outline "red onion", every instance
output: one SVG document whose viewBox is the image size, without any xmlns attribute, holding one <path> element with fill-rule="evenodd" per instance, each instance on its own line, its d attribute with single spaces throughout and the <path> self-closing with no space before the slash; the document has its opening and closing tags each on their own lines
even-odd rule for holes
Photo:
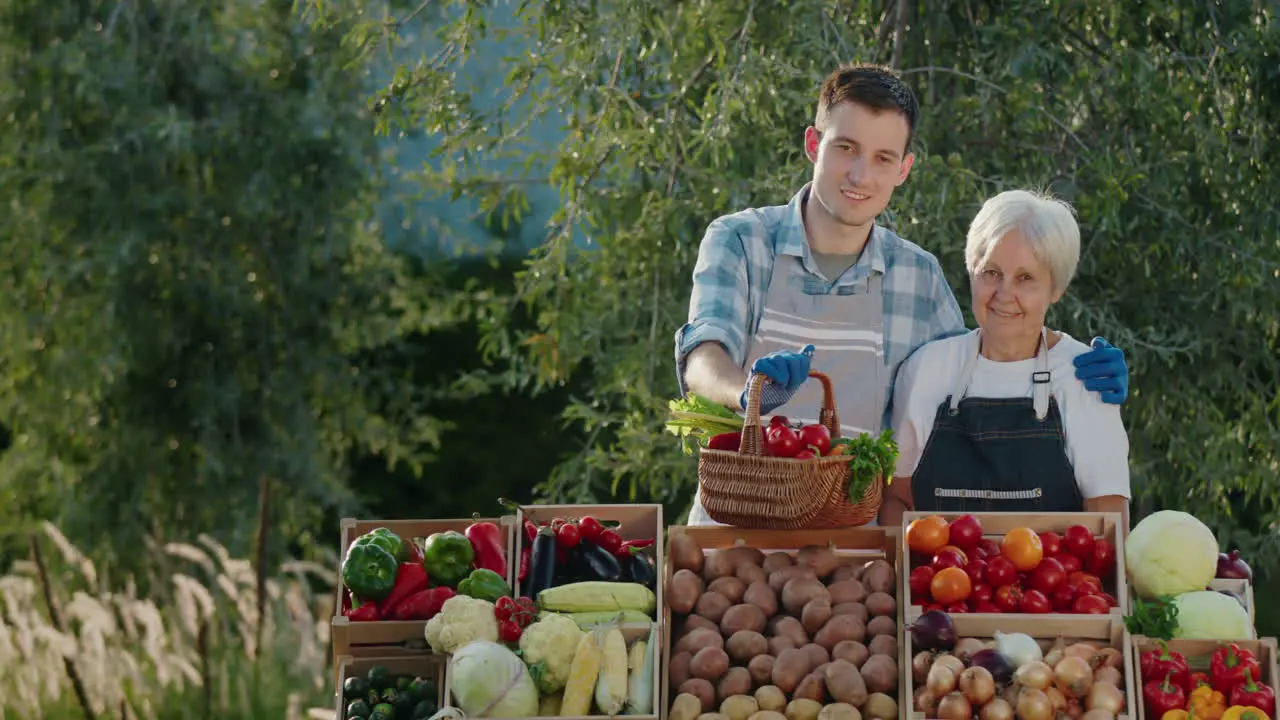
<svg viewBox="0 0 1280 720">
<path fill-rule="evenodd" d="M 970 657 L 970 666 L 975 667 L 981 667 L 987 670 L 998 684 L 1008 683 L 1013 674 L 1013 668 L 1005 657 L 993 649 L 985 649 L 976 653 Z"/>
<path fill-rule="evenodd" d="M 1229 553 L 1219 553 L 1215 578 L 1240 579 L 1252 580 L 1252 571 L 1249 565 L 1240 558 L 1239 550 L 1233 550 Z"/>
<path fill-rule="evenodd" d="M 931 610 L 923 614 L 909 628 L 912 634 L 912 641 L 917 648 L 928 650 L 949 650 L 955 645 L 957 638 L 957 631 L 951 618 L 947 613 L 935 610 Z"/>
</svg>

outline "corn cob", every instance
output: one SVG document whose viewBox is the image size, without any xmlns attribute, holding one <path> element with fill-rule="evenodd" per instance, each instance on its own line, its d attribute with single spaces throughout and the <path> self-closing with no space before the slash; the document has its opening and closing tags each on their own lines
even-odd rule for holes
<svg viewBox="0 0 1280 720">
<path fill-rule="evenodd" d="M 651 624 L 647 639 L 637 640 L 631 648 L 629 662 L 631 672 L 628 682 L 628 707 L 627 714 L 638 715 L 650 715 L 653 711 L 654 655 L 656 640 L 656 624 Z"/>
<path fill-rule="evenodd" d="M 637 583 L 588 581 L 567 584 L 538 592 L 537 603 L 540 609 L 568 613 L 616 611 L 632 610 L 648 614 L 656 610 L 656 595 L 647 587 Z"/>
<path fill-rule="evenodd" d="M 559 613 L 543 610 L 538 612 L 538 620 L 543 619 L 549 615 L 556 614 L 565 616 L 575 621 L 581 629 L 588 630 L 596 625 L 616 622 L 622 624 L 648 624 L 653 620 L 648 614 L 635 610 L 582 612 Z"/>
<path fill-rule="evenodd" d="M 569 676 L 562 696 L 559 717 L 589 715 L 594 690 L 602 662 L 602 652 L 596 633 L 590 632 L 583 635 L 578 644 L 570 669 Z"/>
<path fill-rule="evenodd" d="M 619 714 L 625 706 L 627 698 L 628 664 L 627 646 L 619 628 L 615 625 L 611 627 L 602 627 L 595 631 L 601 634 L 601 646 L 602 662 L 595 689 L 595 699 L 597 707 L 605 714 L 611 716 Z"/>
</svg>

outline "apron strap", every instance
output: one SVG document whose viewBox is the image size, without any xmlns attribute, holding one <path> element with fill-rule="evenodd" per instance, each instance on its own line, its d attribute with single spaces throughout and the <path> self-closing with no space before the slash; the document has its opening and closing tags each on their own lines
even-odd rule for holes
<svg viewBox="0 0 1280 720">
<path fill-rule="evenodd" d="M 971 381 L 978 356 L 980 352 L 981 341 L 980 330 L 975 330 L 972 342 L 973 350 L 968 354 L 964 368 L 953 391 L 949 396 L 950 406 L 950 415 L 958 415 L 958 405 L 961 399 L 966 395 L 968 387 Z"/>
<path fill-rule="evenodd" d="M 1041 336 L 1036 359 L 1036 369 L 1032 376 L 1033 407 L 1038 421 L 1043 421 L 1047 415 L 1049 404 L 1051 374 L 1048 369 L 1047 329 L 1042 327 Z M 949 396 L 950 414 L 957 415 L 959 402 L 966 396 L 980 352 L 981 342 L 981 329 L 974 331 L 973 352 L 969 353 L 963 370 L 954 390 Z"/>
</svg>

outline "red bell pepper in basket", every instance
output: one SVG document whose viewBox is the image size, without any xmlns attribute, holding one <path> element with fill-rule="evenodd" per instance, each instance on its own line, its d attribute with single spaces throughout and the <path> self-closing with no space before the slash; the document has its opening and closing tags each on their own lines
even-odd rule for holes
<svg viewBox="0 0 1280 720">
<path fill-rule="evenodd" d="M 344 614 L 349 620 L 360 622 L 377 621 L 382 619 L 378 612 L 377 604 L 370 602 L 348 610 Z"/>
<path fill-rule="evenodd" d="M 476 521 L 466 528 L 464 534 L 471 543 L 474 551 L 474 568 L 491 570 L 506 580 L 510 580 L 505 555 L 505 541 L 503 531 L 495 524 L 491 522 L 480 522 L 478 514 L 473 516 Z"/>
<path fill-rule="evenodd" d="M 1210 665 L 1210 681 L 1214 689 L 1229 697 L 1232 691 L 1236 686 L 1244 683 L 1246 676 L 1251 677 L 1256 681 L 1261 677 L 1260 666 L 1256 658 L 1250 651 L 1242 649 L 1234 642 L 1216 650 L 1212 657 Z"/>
<path fill-rule="evenodd" d="M 380 617 L 392 618 L 399 604 L 411 596 L 428 588 L 428 574 L 421 563 L 405 562 L 400 564 L 397 573 L 394 586 L 390 594 L 378 603 L 378 612 Z"/>
<path fill-rule="evenodd" d="M 1276 701 L 1274 690 L 1266 685 L 1257 683 L 1252 675 L 1246 675 L 1244 683 L 1236 686 L 1229 695 L 1231 706 L 1238 706 L 1255 707 L 1265 712 L 1267 717 L 1274 717 Z"/>
<path fill-rule="evenodd" d="M 1182 687 L 1173 681 L 1171 672 L 1162 678 L 1146 682 L 1143 688 L 1143 700 L 1145 705 L 1147 717 L 1160 718 L 1170 710 L 1181 710 L 1186 708 L 1186 694 Z"/>
<path fill-rule="evenodd" d="M 1168 676 L 1172 682 L 1188 692 L 1194 689 L 1190 684 L 1190 671 L 1185 656 L 1175 651 L 1169 651 L 1166 641 L 1159 641 L 1159 649 L 1151 650 L 1143 654 L 1140 659 L 1140 674 L 1143 681 L 1159 680 Z"/>
<path fill-rule="evenodd" d="M 440 586 L 415 593 L 398 606 L 395 616 L 395 620 L 429 620 L 439 612 L 446 601 L 456 595 L 454 590 L 446 586 Z"/>
</svg>

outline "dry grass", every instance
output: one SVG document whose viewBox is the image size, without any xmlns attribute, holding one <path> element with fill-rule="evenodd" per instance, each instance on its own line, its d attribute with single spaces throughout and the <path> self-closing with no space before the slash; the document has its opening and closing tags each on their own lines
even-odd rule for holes
<svg viewBox="0 0 1280 720">
<path fill-rule="evenodd" d="M 255 646 L 257 615 L 255 570 L 249 561 L 231 557 L 214 539 L 201 536 L 196 544 L 173 544 L 153 550 L 164 581 L 152 582 L 152 597 L 140 597 L 134 583 L 126 580 L 113 590 L 100 578 L 96 567 L 52 525 L 46 525 L 40 538 L 55 600 L 60 606 L 64 631 L 58 631 L 45 610 L 40 576 L 33 562 L 19 562 L 0 582 L 0 718 L 83 717 L 63 659 L 72 658 L 95 717 L 164 718 L 303 718 L 306 706 L 328 706 L 333 674 L 328 671 L 329 631 L 336 562 L 329 567 L 310 563 L 291 562 L 267 580 L 262 647 Z"/>
</svg>

